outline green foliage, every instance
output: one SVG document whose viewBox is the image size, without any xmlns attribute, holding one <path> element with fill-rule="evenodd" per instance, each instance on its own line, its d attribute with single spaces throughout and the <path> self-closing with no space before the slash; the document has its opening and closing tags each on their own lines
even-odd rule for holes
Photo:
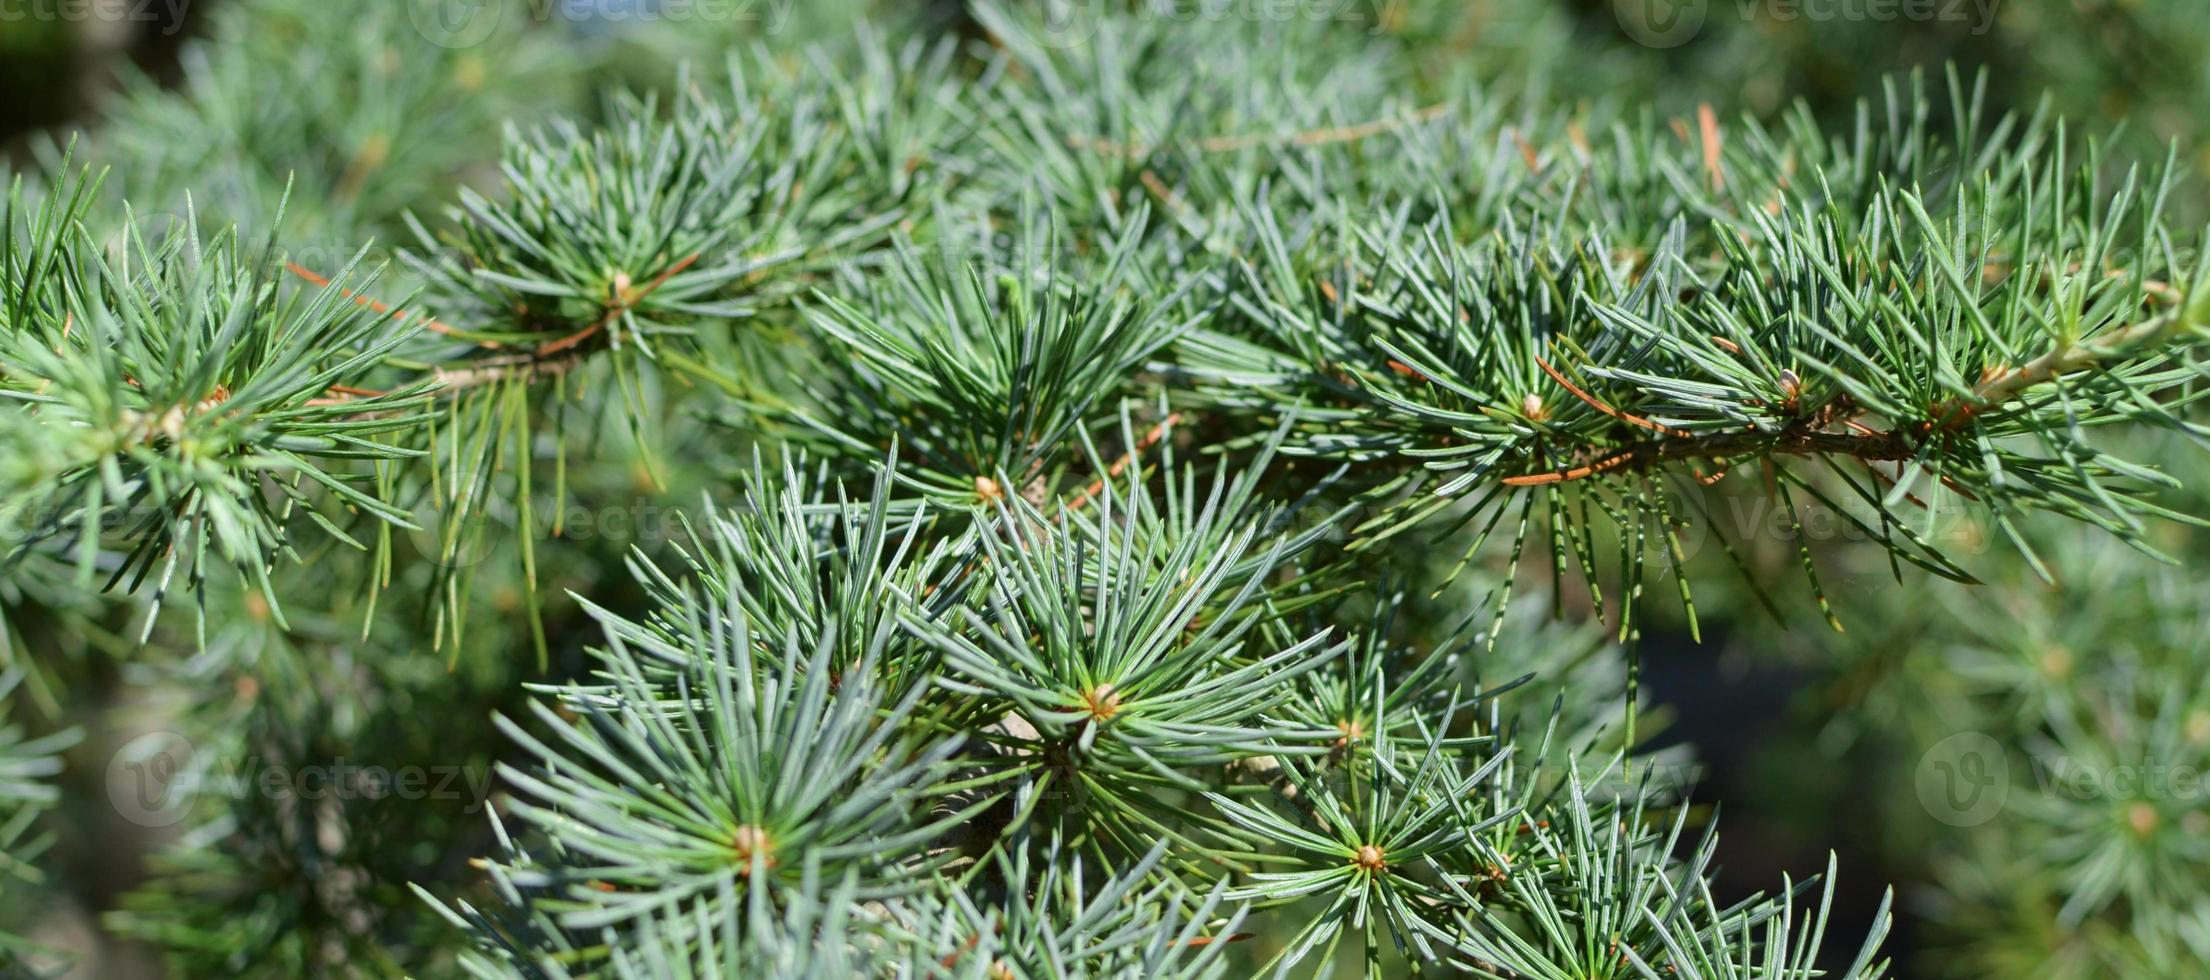
<svg viewBox="0 0 2210 980">
<path fill-rule="evenodd" d="M 95 809 L 97 759 L 68 757 L 78 719 L 134 713 L 184 742 L 174 835 L 100 923 L 185 975 L 1130 977 L 1455 972 L 1500 978 L 1888 976 L 1889 902 L 1838 923 L 1837 865 L 1746 898 L 1721 872 L 1716 815 L 1642 683 L 1646 636 L 1680 633 L 1803 656 L 1833 699 L 1817 752 L 1931 758 L 1959 732 L 1997 739 L 2037 773 L 2203 765 L 2199 576 L 2167 560 L 2199 545 L 2198 395 L 2210 276 L 2187 153 L 2092 137 L 1989 74 L 1891 77 L 1869 102 L 1769 101 L 1771 61 L 1737 100 L 1623 97 L 1668 55 L 1584 50 L 1591 22 L 1547 5 L 1358 5 L 1324 18 L 1193 5 L 976 2 L 964 15 L 903 11 L 850 31 L 830 4 L 788 22 L 650 23 L 610 38 L 546 4 L 496 3 L 456 26 L 423 0 L 338 15 L 299 0 L 233 0 L 170 90 L 136 78 L 85 142 L 105 184 L 59 154 L 10 192 L 0 245 L 0 478 L 10 513 L 0 574 L 0 914 L 56 889 L 54 807 Z M 2091 792 L 2025 792 L 1993 829 L 1918 831 L 1934 863 L 1911 907 L 1951 945 L 1926 962 L 2013 975 L 2186 974 L 2210 958 L 2210 874 L 2199 806 L 2099 785 Z M 463 796 L 310 795 L 296 778 L 337 760 L 463 776 Z M 1772 639 L 1757 616 L 1799 622 L 1786 573 L 1854 634 Z M 42 969 L 50 954 L 0 933 L 0 970 Z M 1930 589 L 1971 586 L 1940 613 L 1896 608 Z M 1727 524 L 1745 499 L 1773 507 L 1777 524 Z M 413 245 L 388 263 L 372 240 L 404 229 Z M 1816 517 L 1859 539 L 1813 542 Z"/>
<path fill-rule="evenodd" d="M 274 559 L 293 550 L 286 529 L 296 519 L 312 521 L 347 545 L 365 547 L 319 511 L 321 494 L 391 523 L 406 524 L 406 516 L 368 491 L 348 461 L 398 461 L 415 455 L 386 441 L 391 433 L 414 426 L 426 384 L 350 402 L 326 395 L 363 377 L 407 341 L 408 331 L 345 300 L 335 288 L 307 294 L 283 291 L 272 280 L 269 250 L 251 251 L 228 229 L 204 238 L 195 222 L 144 231 L 132 224 L 112 251 L 89 237 L 81 221 L 90 183 L 59 187 L 32 208 L 19 190 L 11 195 L 0 262 L 6 273 L 0 371 L 26 450 L 11 469 L 9 490 L 19 532 L 6 543 L 15 562 L 29 549 L 48 546 L 77 555 L 78 582 L 88 588 L 104 570 L 107 587 L 135 591 L 151 577 L 153 594 L 202 592 L 209 556 L 237 567 L 278 608 L 268 575 Z M 125 557 L 107 570 L 95 567 L 111 530 Z"/>
<path fill-rule="evenodd" d="M 432 16 L 422 5 L 385 4 L 334 17 L 310 3 L 253 2 L 215 4 L 212 30 L 224 43 L 187 47 L 181 56 L 181 80 L 173 89 L 133 72 L 93 155 L 114 172 L 120 196 L 144 213 L 183 213 L 187 201 L 209 217 L 267 233 L 281 228 L 298 236 L 288 243 L 331 255 L 401 229 L 397 219 L 420 203 L 423 186 L 446 185 L 496 150 L 500 123 L 523 104 L 517 95 L 574 99 L 557 58 L 565 54 L 536 34 L 495 46 L 463 47 L 436 44 L 417 29 Z M 312 205 L 280 209 L 287 190 L 297 186 L 315 197 Z"/>
<path fill-rule="evenodd" d="M 824 356 L 850 356 L 857 369 L 846 385 L 828 386 L 827 404 L 798 419 L 828 446 L 870 458 L 895 440 L 913 464 L 900 475 L 931 497 L 954 505 L 1056 482 L 1084 425 L 1098 418 L 1131 374 L 1190 325 L 1169 311 L 1193 285 L 1151 282 L 1137 259 L 1141 221 L 1090 268 L 1060 269 L 1062 234 L 1038 230 L 1032 217 L 1006 268 L 1000 271 L 953 250 L 955 238 L 938 257 L 923 259 L 901 246 L 887 282 L 870 286 L 868 310 L 828 296 L 811 324 L 835 344 Z"/>
<path fill-rule="evenodd" d="M 38 823 L 42 813 L 54 807 L 60 794 L 50 780 L 62 770 L 61 752 L 79 741 L 83 733 L 73 729 L 35 737 L 0 712 L 0 911 L 25 909 L 24 890 L 44 884 L 44 874 L 37 863 L 54 841 L 52 832 Z M 31 976 L 29 962 L 39 951 L 18 937 L 0 931 L 0 974 Z M 0 705 L 17 692 L 25 677 L 19 670 L 0 673 Z"/>
</svg>

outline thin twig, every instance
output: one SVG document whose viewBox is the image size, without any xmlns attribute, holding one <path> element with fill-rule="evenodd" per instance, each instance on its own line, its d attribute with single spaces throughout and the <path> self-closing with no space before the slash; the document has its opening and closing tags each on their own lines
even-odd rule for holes
<svg viewBox="0 0 2210 980">
<path fill-rule="evenodd" d="M 372 298 L 342 288 L 337 290 L 341 296 L 373 311 L 380 314 L 393 314 L 401 323 L 413 315 L 402 311 L 396 311 L 388 305 Z M 331 288 L 333 284 L 329 279 L 294 262 L 286 262 L 286 268 L 294 275 L 320 288 Z M 425 317 L 421 319 L 426 328 L 438 333 L 448 335 L 457 335 L 461 333 L 458 329 L 431 318 Z M 476 341 L 482 346 L 495 348 L 501 345 L 488 341 Z"/>
<path fill-rule="evenodd" d="M 570 349 L 606 329 L 618 318 L 629 311 L 672 278 L 699 260 L 703 253 L 693 253 L 663 271 L 641 288 L 633 289 L 618 289 L 615 301 L 596 322 L 581 330 L 537 347 L 538 355 L 551 355 Z"/>
<path fill-rule="evenodd" d="M 439 396 L 512 378 L 537 378 L 564 375 L 580 363 L 585 354 L 575 348 L 611 325 L 614 321 L 701 257 L 701 253 L 694 253 L 667 268 L 641 287 L 621 289 L 612 305 L 590 326 L 533 348 L 530 352 L 480 359 L 455 367 L 435 367 L 431 377 L 440 384 Z M 326 390 L 340 397 L 311 399 L 309 405 L 340 404 L 355 397 L 379 397 L 390 393 L 334 384 Z M 327 289 L 329 281 L 293 263 L 292 272 Z M 373 300 L 344 293 L 348 297 L 381 313 L 390 312 L 388 307 Z M 498 345 L 486 342 L 482 346 L 490 347 Z M 429 320 L 433 327 L 444 326 Z"/>
<path fill-rule="evenodd" d="M 1082 508 L 1096 495 L 1102 492 L 1108 480 L 1118 477 L 1137 456 L 1149 450 L 1159 442 L 1170 428 L 1182 420 L 1181 412 L 1173 412 L 1158 423 L 1133 447 L 1108 468 L 1106 472 L 1079 493 L 1066 509 L 1070 511 Z"/>
<path fill-rule="evenodd" d="M 1575 481 L 1630 466 L 1639 467 L 1670 460 L 1735 459 L 1753 455 L 1825 455 L 1854 457 L 1867 463 L 1917 459 L 1920 445 L 2041 384 L 2096 367 L 2106 359 L 2142 345 L 2155 343 L 2172 333 L 2193 329 L 2182 309 L 2174 309 L 2142 322 L 2049 352 L 2020 367 L 1989 371 L 1968 399 L 1953 399 L 1933 407 L 1927 420 L 1883 431 L 1864 425 L 1837 402 L 1778 433 L 1723 433 L 1704 435 L 1670 427 L 1612 408 L 1580 389 L 1538 355 L 1536 362 L 1549 376 L 1581 400 L 1609 416 L 1667 437 L 1638 443 L 1589 462 L 1555 470 L 1504 477 L 1501 482 L 1509 486 L 1535 486 Z M 1971 495 L 1943 476 L 1943 484 L 1959 494 Z M 1848 426 L 1849 432 L 1828 431 L 1835 425 Z"/>
<path fill-rule="evenodd" d="M 1596 399 L 1570 381 L 1538 355 L 1534 358 L 1539 367 L 1554 380 L 1586 404 L 1613 418 L 1666 435 L 1681 438 L 1694 438 L 1694 434 L 1685 430 L 1674 429 L 1638 416 L 1623 412 Z"/>
<path fill-rule="evenodd" d="M 1961 425 L 1980 412 L 2003 403 L 2031 388 L 2096 366 L 2106 358 L 2145 343 L 2152 343 L 2175 330 L 2183 331 L 2192 328 L 2180 311 L 2170 311 L 2149 320 L 2102 335 L 2085 344 L 2076 343 L 2052 350 L 2022 366 L 1992 372 L 1978 385 L 1970 401 L 1952 400 L 1937 408 L 1933 415 L 1940 428 L 1949 429 Z"/>
</svg>

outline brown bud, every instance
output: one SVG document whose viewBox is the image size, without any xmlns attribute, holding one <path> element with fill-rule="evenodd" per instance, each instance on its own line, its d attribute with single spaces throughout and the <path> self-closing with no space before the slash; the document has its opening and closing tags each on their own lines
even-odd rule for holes
<svg viewBox="0 0 2210 980">
<path fill-rule="evenodd" d="M 1366 844 L 1359 847 L 1351 863 L 1355 866 L 1372 873 L 1379 873 L 1386 868 L 1385 852 L 1378 845 Z"/>
<path fill-rule="evenodd" d="M 751 872 L 755 855 L 759 857 L 762 866 L 772 868 L 776 863 L 773 853 L 774 842 L 766 829 L 751 825 L 738 827 L 732 837 L 731 848 L 739 866 L 738 871 L 739 877 L 748 877 Z"/>
<path fill-rule="evenodd" d="M 1121 705 L 1120 697 L 1111 684 L 1101 684 L 1084 695 L 1084 706 L 1094 719 L 1100 722 L 1108 721 L 1117 713 Z"/>
</svg>

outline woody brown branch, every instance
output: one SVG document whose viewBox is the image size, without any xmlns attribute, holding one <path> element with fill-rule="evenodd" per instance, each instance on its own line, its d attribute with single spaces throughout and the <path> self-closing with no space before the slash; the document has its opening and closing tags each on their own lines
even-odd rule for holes
<svg viewBox="0 0 2210 980">
<path fill-rule="evenodd" d="M 512 380 L 563 376 L 581 363 L 592 348 L 587 342 L 605 333 L 612 324 L 677 275 L 697 263 L 703 253 L 693 253 L 672 264 L 642 285 L 632 286 L 623 275 L 616 282 L 614 299 L 596 320 L 580 330 L 548 341 L 526 353 L 479 359 L 454 368 L 434 367 L 431 377 L 440 385 L 436 393 L 442 396 L 478 386 Z M 310 404 L 335 404 L 357 397 L 376 397 L 387 393 L 334 384 L 328 391 L 338 397 L 314 399 Z M 291 272 L 322 288 L 332 288 L 329 280 L 293 263 Z M 392 312 L 385 304 L 341 290 L 340 295 L 381 313 Z M 427 318 L 425 324 L 439 333 L 454 333 L 455 329 Z M 478 341 L 479 346 L 493 348 L 500 346 L 490 341 Z"/>
<path fill-rule="evenodd" d="M 1642 468 L 1662 462 L 1699 459 L 1722 460 L 1761 455 L 1841 455 L 1869 462 L 1911 460 L 1926 442 L 1950 433 L 1987 411 L 2028 393 L 2032 389 L 2093 368 L 2143 347 L 2157 345 L 2196 328 L 2185 306 L 2178 306 L 2145 321 L 2099 335 L 2087 343 L 2073 342 L 2054 348 L 2022 366 L 1990 370 L 1968 398 L 1950 399 L 1932 406 L 1926 420 L 1879 431 L 1856 421 L 1861 414 L 1843 397 L 1781 433 L 1726 433 L 1700 436 L 1623 412 L 1590 395 L 1541 358 L 1536 361 L 1546 374 L 1580 400 L 1615 419 L 1659 433 L 1664 438 L 1629 444 L 1569 468 L 1505 477 L 1504 485 L 1531 486 L 1573 481 L 1624 468 Z M 1832 431 L 1838 425 L 1851 431 Z"/>
<path fill-rule="evenodd" d="M 1642 469 L 1663 463 L 1699 460 L 1725 461 L 1776 455 L 1826 455 L 1847 456 L 1866 461 L 1902 461 L 1916 458 L 1925 440 L 1903 430 L 1840 432 L 1801 428 L 1772 433 L 1752 432 L 1670 437 L 1631 443 L 1606 451 L 1598 458 L 1566 468 L 1506 477 L 1501 482 L 1511 486 L 1536 486 L 1572 481 L 1623 469 Z"/>
<path fill-rule="evenodd" d="M 1953 425 L 1974 413 L 2003 403 L 2033 387 L 2095 367 L 2107 358 L 2126 353 L 2135 348 L 2167 339 L 2167 335 L 2191 329 L 2191 324 L 2180 312 L 2174 311 L 2101 336 L 2086 344 L 2075 343 L 2054 349 L 2020 367 L 1992 373 L 1977 386 L 1973 403 L 1952 404 L 1936 415 L 1946 425 Z"/>
</svg>

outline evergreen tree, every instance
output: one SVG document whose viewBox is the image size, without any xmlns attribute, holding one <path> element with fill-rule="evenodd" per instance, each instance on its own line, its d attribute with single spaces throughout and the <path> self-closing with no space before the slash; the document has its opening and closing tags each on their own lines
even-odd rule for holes
<svg viewBox="0 0 2210 980">
<path fill-rule="evenodd" d="M 171 82 L 130 76 L 84 133 L 34 145 L 0 214 L 0 976 L 128 971 L 127 941 L 179 976 L 1014 977 L 1470 974 L 1498 978 L 2194 975 L 2210 968 L 2210 717 L 2199 550 L 2210 470 L 2197 449 L 2210 283 L 2194 126 L 2209 35 L 2174 1 L 2023 13 L 1999 35 L 1858 23 L 1799 51 L 1713 10 L 1701 51 L 1729 53 L 1749 84 L 1722 85 L 1625 14 L 1550 4 L 1089 3 L 618 5 L 586 18 L 559 4 L 225 0 Z M 1748 888 L 1723 873 L 1718 808 L 1645 672 L 1664 637 L 1726 646 L 1802 673 L 1801 727 L 1767 747 L 1749 807 L 1820 811 L 1799 823 L 1854 853 Z M 1886 30 L 1929 40 L 1932 70 L 1847 79 Z M 2115 87 L 2144 125 L 2085 135 Z M 1925 935 L 1891 968 L 1891 909 Z M 2154 41 L 2120 73 L 2097 38 Z"/>
</svg>

